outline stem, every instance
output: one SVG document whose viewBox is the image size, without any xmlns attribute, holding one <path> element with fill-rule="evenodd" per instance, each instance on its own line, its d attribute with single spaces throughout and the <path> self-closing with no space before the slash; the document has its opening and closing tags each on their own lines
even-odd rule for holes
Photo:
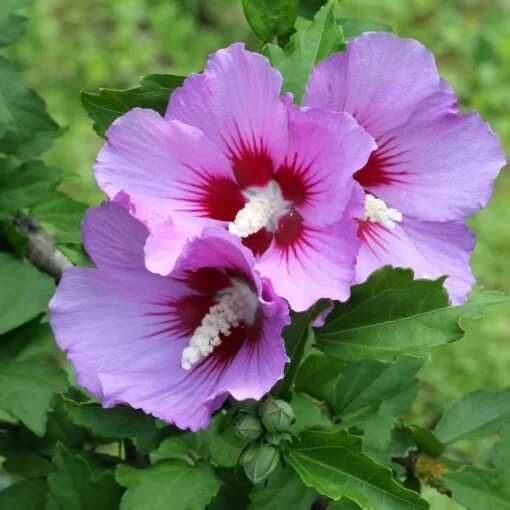
<svg viewBox="0 0 510 510">
<path fill-rule="evenodd" d="M 56 248 L 54 240 L 44 231 L 36 220 L 26 215 L 19 213 L 14 220 L 14 223 L 19 232 L 23 234 L 27 239 L 26 256 L 34 266 L 38 268 L 39 270 L 48 274 L 59 281 L 65 269 L 73 265 L 62 252 Z"/>
</svg>

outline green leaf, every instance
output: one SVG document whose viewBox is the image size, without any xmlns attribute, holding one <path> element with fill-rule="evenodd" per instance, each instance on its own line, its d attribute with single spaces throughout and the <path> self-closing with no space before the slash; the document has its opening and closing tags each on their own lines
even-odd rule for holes
<svg viewBox="0 0 510 510">
<path fill-rule="evenodd" d="M 46 310 L 47 304 L 53 293 L 55 288 L 53 280 L 48 276 L 40 272 L 32 266 L 20 260 L 9 254 L 0 252 L 0 280 L 1 284 L 0 301 L 0 335 L 23 324 Z"/>
<path fill-rule="evenodd" d="M 327 510 L 359 510 L 360 508 L 357 504 L 351 501 L 346 499 L 341 499 L 343 500 L 333 502 L 329 505 Z"/>
<path fill-rule="evenodd" d="M 497 392 L 492 392 L 484 389 L 476 391 L 465 396 L 447 409 L 436 426 L 434 432 L 437 438 L 446 445 L 465 439 L 473 439 L 486 436 L 498 432 L 505 421 L 510 421 L 510 388 Z"/>
<path fill-rule="evenodd" d="M 219 413 L 214 417 L 211 425 L 205 432 L 209 448 L 210 454 L 214 462 L 219 465 L 225 467 L 233 467 L 237 464 L 241 455 L 247 444 L 247 440 L 241 438 L 236 435 L 235 429 L 230 419 L 230 415 Z"/>
<path fill-rule="evenodd" d="M 322 494 L 336 501 L 344 497 L 354 501 L 367 510 L 407 510 L 428 508 L 428 504 L 416 494 L 404 488 L 392 479 L 391 471 L 375 462 L 361 451 L 361 440 L 341 430 L 330 431 L 307 431 L 301 435 L 301 442 L 293 445 L 288 456 L 288 461 L 300 476 L 305 484 L 316 489 Z"/>
<path fill-rule="evenodd" d="M 510 471 L 486 470 L 475 467 L 467 467 L 459 471 L 447 473 L 443 475 L 442 479 L 445 484 L 452 492 L 453 498 L 464 506 L 468 510 L 510 510 Z"/>
<path fill-rule="evenodd" d="M 56 192 L 46 201 L 38 204 L 31 209 L 31 214 L 38 220 L 48 233 L 54 237 L 58 243 L 80 243 L 81 237 L 81 220 L 88 206 L 72 199 L 62 193 Z"/>
<path fill-rule="evenodd" d="M 59 444 L 54 457 L 56 471 L 48 476 L 48 484 L 52 498 L 61 510 L 117 510 L 122 491 L 115 481 L 113 473 L 88 461 L 82 456 L 71 452 L 63 446 Z"/>
<path fill-rule="evenodd" d="M 58 353 L 48 326 L 30 324 L 0 339 L 0 407 L 21 421 L 35 433 L 42 436 L 46 430 L 47 414 L 52 407 L 52 403 L 56 393 L 63 392 L 67 387 L 67 377 L 65 373 L 58 365 L 57 357 Z"/>
<path fill-rule="evenodd" d="M 207 458 L 208 452 L 206 431 L 200 431 L 198 432 L 183 432 L 164 440 L 155 451 L 151 454 L 151 458 L 158 460 L 167 459 L 178 459 L 183 460 L 194 466 L 198 458 Z"/>
<path fill-rule="evenodd" d="M 63 173 L 61 170 L 46 166 L 42 161 L 34 161 L 26 162 L 18 167 L 6 166 L 6 160 L 0 160 L 0 217 L 12 215 L 18 211 L 32 206 L 47 199 L 62 179 Z"/>
<path fill-rule="evenodd" d="M 509 301 L 504 295 L 498 292 L 474 292 L 469 300 L 462 306 L 449 306 L 447 294 L 442 285 L 444 279 L 432 280 L 414 280 L 412 271 L 407 269 L 396 269 L 385 267 L 371 275 L 365 283 L 353 287 L 350 301 L 337 304 L 327 319 L 325 326 L 316 333 L 319 348 L 327 354 L 341 359 L 353 361 L 367 359 L 392 360 L 402 354 L 420 355 L 426 352 L 430 349 L 459 339 L 464 335 L 460 323 L 463 318 L 479 318 L 487 307 Z"/>
<path fill-rule="evenodd" d="M 124 465 L 120 465 L 117 469 L 117 479 L 121 485 L 127 487 L 127 491 L 122 498 L 121 510 L 161 510 L 169 508 L 173 510 L 203 510 L 219 491 L 221 482 L 209 465 L 203 464 L 192 466 L 181 460 L 166 460 L 158 463 L 146 469 L 141 470 Z"/>
<path fill-rule="evenodd" d="M 265 51 L 274 66 L 282 72 L 284 79 L 283 89 L 292 92 L 297 102 L 301 102 L 310 73 L 316 63 L 333 52 L 339 50 L 343 43 L 343 37 L 341 29 L 336 21 L 334 13 L 336 1 L 331 0 L 320 9 L 310 24 L 304 28 L 299 30 L 291 37 L 290 42 L 284 49 L 272 44 L 266 46 Z"/>
<path fill-rule="evenodd" d="M 280 510 L 284 509 L 301 510 L 310 510 L 317 497 L 316 491 L 305 486 L 301 480 L 290 467 L 285 467 L 272 474 L 266 484 L 255 486 L 250 495 L 251 502 L 247 510 Z"/>
<path fill-rule="evenodd" d="M 207 510 L 232 510 L 232 502 L 235 501 L 235 510 L 247 510 L 249 505 L 249 492 L 253 486 L 244 474 L 242 470 L 238 469 L 232 469 L 216 468 L 216 473 L 223 482 L 221 487 L 218 493 L 211 503 L 207 506 Z"/>
<path fill-rule="evenodd" d="M 0 492 L 0 508 L 3 510 L 45 510 L 47 492 L 46 481 L 38 479 L 24 480 L 17 482 Z"/>
<path fill-rule="evenodd" d="M 362 33 L 379 31 L 388 32 L 393 32 L 392 26 L 373 20 L 354 18 L 341 17 L 336 20 L 342 27 L 344 36 L 346 40 L 349 40 L 362 34 Z"/>
<path fill-rule="evenodd" d="M 82 92 L 81 98 L 83 106 L 94 123 L 94 130 L 103 137 L 105 132 L 114 120 L 135 107 L 150 108 L 163 114 L 169 101 L 171 92 L 182 84 L 184 78 L 178 76 L 153 74 L 144 77 L 139 87 L 123 90 L 102 88 L 96 93 Z"/>
<path fill-rule="evenodd" d="M 299 368 L 295 381 L 295 390 L 301 392 L 306 393 L 318 399 L 328 402 L 332 402 L 337 381 L 340 375 L 344 363 L 337 359 L 326 356 L 321 352 L 308 355 L 302 364 Z"/>
<path fill-rule="evenodd" d="M 274 37 L 286 37 L 292 30 L 298 14 L 299 0 L 242 0 L 244 12 L 250 26 L 257 36 L 264 41 L 269 41 Z"/>
<path fill-rule="evenodd" d="M 499 432 L 500 436 L 500 440 L 495 445 L 493 454 L 492 458 L 492 462 L 497 469 L 502 470 L 506 470 L 510 471 L 510 422 L 504 424 Z"/>
<path fill-rule="evenodd" d="M 30 4 L 32 0 L 2 0 L 0 7 L 0 47 L 10 44 L 17 40 L 25 31 L 27 21 L 26 17 L 17 14 L 17 12 Z"/>
<path fill-rule="evenodd" d="M 421 451 L 433 457 L 440 457 L 443 453 L 446 447 L 434 434 L 431 430 L 414 425 L 407 427 L 412 435 L 414 441 L 420 450 Z"/>
<path fill-rule="evenodd" d="M 292 433 L 299 434 L 305 430 L 312 428 L 327 428 L 331 426 L 332 422 L 322 408 L 320 402 L 305 394 L 297 393 L 293 397 L 290 403 L 295 415 L 295 421 L 291 428 Z"/>
<path fill-rule="evenodd" d="M 133 438 L 137 438 L 137 445 L 143 452 L 147 452 L 153 449 L 160 434 L 160 430 L 156 426 L 154 418 L 142 412 L 126 406 L 118 406 L 107 409 L 96 403 L 80 403 L 65 399 L 65 406 L 68 413 L 74 423 L 87 429 L 95 436 L 114 439 Z"/>
<path fill-rule="evenodd" d="M 16 156 L 20 158 L 27 158 L 36 157 L 48 148 L 54 138 L 60 134 L 60 130 L 57 124 L 48 116 L 42 99 L 24 86 L 19 72 L 13 64 L 0 56 L 0 152 Z"/>
</svg>

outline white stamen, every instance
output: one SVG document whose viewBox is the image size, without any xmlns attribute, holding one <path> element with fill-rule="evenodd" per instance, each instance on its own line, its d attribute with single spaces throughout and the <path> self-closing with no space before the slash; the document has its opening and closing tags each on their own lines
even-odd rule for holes
<svg viewBox="0 0 510 510">
<path fill-rule="evenodd" d="M 243 208 L 237 214 L 234 222 L 229 223 L 229 231 L 234 234 L 240 237 L 247 237 L 264 227 L 270 230 L 275 230 L 277 221 L 280 216 L 289 210 L 289 203 L 283 197 L 279 185 L 274 181 L 272 181 L 264 187 L 256 187 L 250 188 L 244 192 L 247 202 Z"/>
<path fill-rule="evenodd" d="M 363 217 L 364 220 L 374 223 L 379 223 L 389 229 L 393 229 L 396 225 L 396 223 L 402 221 L 402 214 L 397 209 L 389 208 L 383 200 L 376 198 L 370 194 L 365 194 L 365 209 Z"/>
<path fill-rule="evenodd" d="M 257 296 L 247 283 L 236 279 L 232 279 L 232 286 L 218 293 L 218 302 L 210 308 L 208 312 L 203 318 L 201 324 L 194 332 L 187 347 L 183 350 L 181 358 L 181 365 L 183 369 L 188 370 L 199 361 L 213 352 L 214 348 L 222 344 L 221 336 L 228 337 L 231 333 L 233 328 L 237 327 L 242 322 L 249 324 L 253 324 L 257 312 L 258 302 Z"/>
</svg>

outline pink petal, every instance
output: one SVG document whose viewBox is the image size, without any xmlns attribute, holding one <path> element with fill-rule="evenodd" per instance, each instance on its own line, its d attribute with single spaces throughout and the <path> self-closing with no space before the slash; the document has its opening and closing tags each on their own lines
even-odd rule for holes
<svg viewBox="0 0 510 510">
<path fill-rule="evenodd" d="M 375 270 L 385 265 L 409 268 L 413 269 L 416 278 L 436 279 L 442 276 L 448 276 L 445 284 L 453 304 L 460 304 L 464 302 L 475 281 L 470 266 L 470 256 L 474 246 L 474 237 L 468 227 L 459 222 L 424 222 L 406 218 L 392 230 L 388 230 L 381 225 L 362 223 L 360 232 L 362 239 L 356 270 L 356 280 L 361 283 Z"/>
<path fill-rule="evenodd" d="M 285 103 L 280 98 L 282 78 L 279 72 L 272 68 L 268 60 L 262 55 L 245 50 L 243 44 L 237 43 L 211 54 L 204 73 L 192 75 L 186 79 L 183 86 L 172 93 L 166 114 L 166 119 L 175 119 L 198 128 L 214 141 L 224 154 L 231 158 L 237 180 L 242 187 L 266 184 L 274 168 L 278 167 L 285 154 L 287 143 L 287 117 Z"/>
</svg>

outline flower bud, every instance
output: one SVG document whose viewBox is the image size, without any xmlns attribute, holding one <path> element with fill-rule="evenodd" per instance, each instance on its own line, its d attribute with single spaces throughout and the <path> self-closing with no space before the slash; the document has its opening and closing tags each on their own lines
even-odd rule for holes
<svg viewBox="0 0 510 510">
<path fill-rule="evenodd" d="M 262 425 L 256 417 L 252 415 L 242 414 L 236 421 L 236 432 L 239 437 L 250 440 L 254 441 L 262 435 L 263 431 Z"/>
<path fill-rule="evenodd" d="M 291 406 L 286 401 L 269 398 L 264 401 L 260 408 L 260 413 L 263 424 L 269 432 L 282 432 L 288 430 L 295 419 L 295 416 Z"/>
<path fill-rule="evenodd" d="M 250 445 L 245 451 L 241 459 L 244 471 L 249 480 L 255 484 L 259 483 L 265 480 L 276 468 L 279 465 L 280 457 L 279 451 L 273 446 L 264 444 L 260 445 Z"/>
</svg>

